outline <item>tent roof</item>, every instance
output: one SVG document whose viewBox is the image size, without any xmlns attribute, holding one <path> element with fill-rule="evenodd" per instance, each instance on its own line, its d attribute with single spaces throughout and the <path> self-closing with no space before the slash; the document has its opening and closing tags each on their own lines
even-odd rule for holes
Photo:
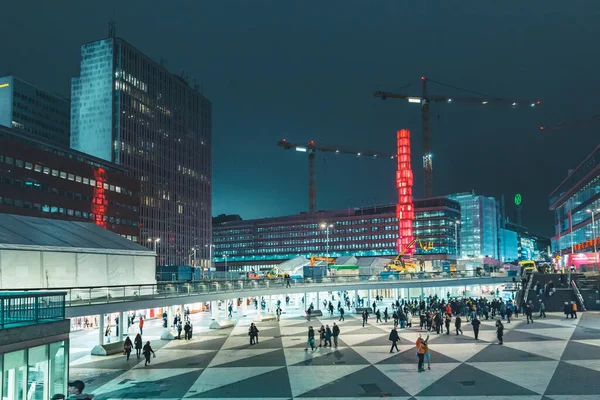
<svg viewBox="0 0 600 400">
<path fill-rule="evenodd" d="M 50 251 L 81 252 L 109 254 L 124 254 L 154 256 L 154 251 L 120 236 L 93 223 L 87 222 L 70 221 L 24 216 L 5 214 L 0 214 L 0 249 Z"/>
</svg>

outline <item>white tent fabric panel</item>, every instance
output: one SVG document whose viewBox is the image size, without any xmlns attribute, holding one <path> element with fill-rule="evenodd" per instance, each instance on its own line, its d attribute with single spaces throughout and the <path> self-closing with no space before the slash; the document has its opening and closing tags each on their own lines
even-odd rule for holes
<svg viewBox="0 0 600 400">
<path fill-rule="evenodd" d="M 134 268 L 134 256 L 114 255 L 108 255 L 108 286 L 117 285 L 124 285 L 129 284 L 130 278 L 133 274 Z"/>
<path fill-rule="evenodd" d="M 42 266 L 43 270 L 42 283 L 42 287 L 54 288 L 61 287 L 71 287 L 77 284 L 77 258 L 75 253 L 57 252 L 42 252 Z"/>
<path fill-rule="evenodd" d="M 77 282 L 74 286 L 84 287 L 91 286 L 106 286 L 108 283 L 107 268 L 107 255 L 79 253 L 77 256 Z"/>
<path fill-rule="evenodd" d="M 156 284 L 156 261 L 155 257 L 151 256 L 136 256 L 134 260 L 133 276 L 131 278 L 131 283 L 129 281 L 124 284 Z"/>
<path fill-rule="evenodd" d="M 4 250 L 0 258 L 1 262 L 2 288 L 8 289 L 27 288 L 39 288 L 42 284 L 41 260 L 39 251 L 28 251 Z"/>
</svg>

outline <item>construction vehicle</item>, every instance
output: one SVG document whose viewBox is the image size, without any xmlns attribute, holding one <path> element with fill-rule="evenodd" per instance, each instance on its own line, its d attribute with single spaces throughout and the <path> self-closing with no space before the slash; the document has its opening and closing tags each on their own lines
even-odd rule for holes
<svg viewBox="0 0 600 400">
<path fill-rule="evenodd" d="M 328 265 L 329 264 L 335 264 L 335 258 L 327 257 L 316 257 L 313 255 L 311 255 L 310 260 L 310 265 L 313 266 L 315 265 L 317 261 L 326 261 Z"/>
<path fill-rule="evenodd" d="M 423 244 L 420 239 L 415 237 L 396 257 L 392 263 L 390 263 L 385 267 L 386 271 L 394 271 L 402 273 L 410 272 L 409 273 L 417 272 L 419 266 L 422 271 L 423 269 L 423 260 L 417 260 L 410 258 L 404 261 L 404 255 L 406 252 L 413 244 L 418 243 L 419 247 L 424 251 L 428 251 L 433 250 L 434 246 L 433 242 Z"/>
<path fill-rule="evenodd" d="M 284 272 L 280 271 L 278 267 L 274 267 L 265 274 L 267 275 L 265 275 L 267 279 L 273 279 L 284 278 L 289 277 L 289 274 Z"/>
<path fill-rule="evenodd" d="M 521 274 L 522 276 L 525 274 L 537 273 L 538 271 L 537 265 L 536 265 L 535 261 L 529 260 L 522 260 L 524 261 L 519 261 L 519 265 L 521 270 Z"/>
</svg>

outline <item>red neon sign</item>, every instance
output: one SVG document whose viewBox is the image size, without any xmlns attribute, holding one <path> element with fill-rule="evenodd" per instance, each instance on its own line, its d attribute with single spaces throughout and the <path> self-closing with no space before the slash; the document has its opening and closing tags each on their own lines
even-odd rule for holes
<svg viewBox="0 0 600 400">
<path fill-rule="evenodd" d="M 398 252 L 406 249 L 405 254 L 412 255 L 414 252 L 413 248 L 405 249 L 413 240 L 414 207 L 412 199 L 413 175 L 410 159 L 410 131 L 405 129 L 397 131 L 397 158 L 398 162 L 396 178 L 396 184 L 398 191 L 398 200 L 396 208 L 396 214 L 398 221 L 398 231 L 399 237 L 397 242 Z"/>
<path fill-rule="evenodd" d="M 96 181 L 96 187 L 95 185 L 92 199 L 91 210 L 95 215 L 95 221 L 96 225 L 102 226 L 103 228 L 107 228 L 107 223 L 105 220 L 106 213 L 107 203 L 104 186 L 107 180 L 105 170 L 101 168 L 94 168 L 94 178 Z"/>
</svg>

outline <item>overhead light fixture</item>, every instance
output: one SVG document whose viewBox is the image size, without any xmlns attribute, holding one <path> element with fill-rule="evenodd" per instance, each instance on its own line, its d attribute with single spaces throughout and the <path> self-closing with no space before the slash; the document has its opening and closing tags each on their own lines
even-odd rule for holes
<svg viewBox="0 0 600 400">
<path fill-rule="evenodd" d="M 446 101 L 449 103 L 453 102 L 452 101 L 452 99 L 450 98 Z"/>
<path fill-rule="evenodd" d="M 409 103 L 419 103 L 420 105 L 421 101 L 421 98 L 415 97 L 409 97 L 408 100 Z"/>
<path fill-rule="evenodd" d="M 296 151 L 303 152 L 307 152 L 307 148 L 301 147 L 296 147 Z"/>
<path fill-rule="evenodd" d="M 488 101 L 483 101 L 482 104 L 484 105 L 488 104 Z"/>
</svg>

